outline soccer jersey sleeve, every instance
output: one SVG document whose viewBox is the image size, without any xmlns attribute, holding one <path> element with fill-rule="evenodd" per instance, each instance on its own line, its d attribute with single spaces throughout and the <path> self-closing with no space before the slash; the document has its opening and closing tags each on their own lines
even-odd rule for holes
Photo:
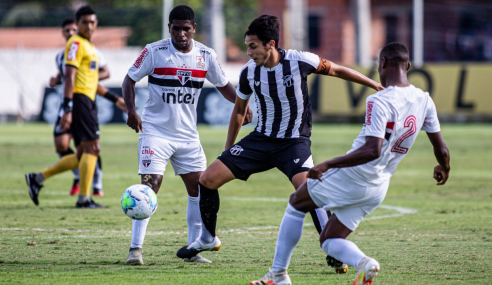
<svg viewBox="0 0 492 285">
<path fill-rule="evenodd" d="M 208 58 L 209 60 L 207 73 L 205 78 L 215 86 L 219 87 L 223 87 L 224 86 L 229 82 L 223 70 L 215 51 L 211 50 L 211 54 Z"/>
<path fill-rule="evenodd" d="M 320 59 L 318 55 L 308 52 L 298 52 L 299 54 L 299 65 L 300 71 L 302 76 L 305 77 L 314 72 L 315 72 L 319 65 L 320 61 Z"/>
<path fill-rule="evenodd" d="M 241 71 L 239 81 L 239 83 L 236 89 L 236 93 L 241 99 L 246 100 L 252 95 L 253 91 L 250 85 L 249 84 L 248 75 L 248 71 L 249 69 L 247 64 Z"/>
<path fill-rule="evenodd" d="M 388 113 L 386 109 L 380 101 L 375 99 L 374 97 L 370 96 L 366 101 L 365 127 L 365 136 L 371 136 L 385 139 L 386 126 L 388 121 Z"/>
<path fill-rule="evenodd" d="M 107 65 L 107 62 L 106 62 L 104 57 L 100 50 L 96 48 L 96 52 L 99 60 L 99 68 L 101 68 Z"/>
<path fill-rule="evenodd" d="M 426 113 L 426 117 L 425 117 L 423 125 L 421 129 L 422 130 L 428 133 L 435 133 L 440 131 L 440 124 L 437 115 L 437 113 L 435 105 L 431 97 L 429 95 L 428 97 L 428 101 Z"/>
<path fill-rule="evenodd" d="M 65 65 L 70 65 L 79 68 L 81 63 L 83 59 L 85 50 L 84 49 L 85 45 L 78 41 L 74 40 L 75 41 L 69 41 L 67 44 L 65 51 L 64 60 L 65 58 Z"/>
<path fill-rule="evenodd" d="M 150 45 L 147 45 L 142 51 L 141 53 L 134 63 L 130 68 L 128 72 L 128 76 L 133 80 L 137 82 L 141 80 L 145 76 L 152 74 L 154 67 L 152 50 Z"/>
</svg>

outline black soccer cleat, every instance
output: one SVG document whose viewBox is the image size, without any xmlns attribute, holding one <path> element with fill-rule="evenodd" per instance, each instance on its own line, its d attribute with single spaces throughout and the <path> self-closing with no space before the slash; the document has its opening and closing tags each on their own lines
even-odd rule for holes
<svg viewBox="0 0 492 285">
<path fill-rule="evenodd" d="M 195 256 L 199 253 L 203 251 L 219 251 L 221 247 L 221 242 L 217 236 L 213 238 L 215 239 L 210 243 L 206 243 L 202 242 L 199 237 L 195 242 L 194 242 L 189 245 L 185 246 L 180 249 L 176 252 L 177 257 L 184 259 L 185 258 L 191 258 Z"/>
<path fill-rule="evenodd" d="M 329 266 L 336 270 L 334 271 L 338 274 L 344 274 L 348 272 L 348 265 L 328 255 L 327 255 L 326 259 L 328 266 Z"/>
<path fill-rule="evenodd" d="M 35 178 L 36 174 L 34 173 L 29 173 L 25 175 L 26 182 L 28 186 L 28 189 L 31 200 L 33 201 L 36 206 L 39 205 L 38 198 L 39 193 L 43 185 L 38 183 Z"/>
<path fill-rule="evenodd" d="M 108 206 L 105 206 L 97 203 L 93 200 L 90 197 L 88 200 L 83 203 L 81 203 L 77 202 L 75 206 L 77 208 L 95 209 L 98 208 L 108 208 Z"/>
</svg>

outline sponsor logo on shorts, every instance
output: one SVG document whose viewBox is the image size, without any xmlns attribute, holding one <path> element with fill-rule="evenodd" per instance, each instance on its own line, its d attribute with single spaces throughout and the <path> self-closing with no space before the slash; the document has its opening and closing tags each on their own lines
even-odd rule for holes
<svg viewBox="0 0 492 285">
<path fill-rule="evenodd" d="M 141 147 L 143 148 L 141 154 L 146 155 L 147 155 L 151 156 L 155 154 L 154 149 L 153 151 L 150 147 L 146 146 Z"/>
<path fill-rule="evenodd" d="M 244 149 L 239 145 L 234 145 L 230 150 L 231 154 L 237 156 L 239 156 Z"/>
<path fill-rule="evenodd" d="M 135 68 L 139 68 L 141 64 L 148 54 L 148 50 L 149 49 L 145 48 L 144 49 L 141 53 L 140 55 L 135 62 L 134 65 Z"/>
<path fill-rule="evenodd" d="M 256 81 L 254 82 L 255 86 L 259 86 L 260 85 L 260 81 Z"/>
<path fill-rule="evenodd" d="M 282 77 L 283 81 L 283 85 L 287 87 L 292 87 L 293 83 L 293 75 L 286 75 Z"/>
<path fill-rule="evenodd" d="M 366 121 L 365 125 L 371 125 L 372 111 L 374 102 L 373 101 L 369 101 L 367 104 L 366 115 Z"/>
<path fill-rule="evenodd" d="M 295 160 L 294 158 L 294 163 L 298 164 L 297 163 L 301 160 L 298 158 L 297 158 Z"/>
<path fill-rule="evenodd" d="M 185 85 L 186 82 L 191 79 L 192 72 L 190 71 L 177 70 L 176 73 L 177 76 L 182 85 Z"/>
<path fill-rule="evenodd" d="M 203 56 L 198 56 L 196 57 L 197 61 L 197 68 L 202 68 L 202 70 L 205 66 L 205 61 Z"/>
<path fill-rule="evenodd" d="M 79 42 L 72 42 L 70 45 L 69 50 L 67 55 L 67 59 L 68 61 L 72 61 L 76 60 L 79 47 Z"/>
<path fill-rule="evenodd" d="M 152 159 L 151 161 L 152 154 L 153 156 L 155 154 L 154 150 L 153 150 L 148 146 L 143 146 L 142 149 L 141 154 L 143 155 L 142 158 L 142 164 L 144 167 L 148 167 L 151 163 Z"/>
</svg>

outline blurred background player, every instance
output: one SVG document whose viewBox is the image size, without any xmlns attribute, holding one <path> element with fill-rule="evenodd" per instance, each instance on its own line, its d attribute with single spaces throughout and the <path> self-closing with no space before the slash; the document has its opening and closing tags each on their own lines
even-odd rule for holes
<svg viewBox="0 0 492 285">
<path fill-rule="evenodd" d="M 127 125 L 139 133 L 138 156 L 138 172 L 141 176 L 141 183 L 149 186 L 158 194 L 168 159 L 170 160 L 176 175 L 180 175 L 188 192 L 187 219 L 188 231 L 188 244 L 196 240 L 202 229 L 198 199 L 198 179 L 207 166 L 205 154 L 200 143 L 199 136 L 196 128 L 197 120 L 196 110 L 200 93 L 205 80 L 210 81 L 227 100 L 233 103 L 235 99 L 235 89 L 225 76 L 214 50 L 192 39 L 196 26 L 194 12 L 189 6 L 179 5 L 170 12 L 168 26 L 171 37 L 147 45 L 130 69 L 123 83 L 123 94 L 128 111 Z M 128 265 L 143 264 L 142 249 L 149 218 L 142 220 L 133 220 L 131 245 L 127 260 Z M 140 118 L 135 109 L 135 83 L 148 75 L 149 99 Z M 184 260 L 190 262 L 211 263 L 199 254 Z M 247 122 L 251 121 L 252 113 L 249 108 Z"/>
<path fill-rule="evenodd" d="M 391 178 L 401 161 L 411 148 L 420 130 L 425 131 L 433 147 L 438 164 L 434 169 L 433 178 L 437 180 L 437 185 L 444 185 L 448 179 L 450 168 L 450 158 L 447 146 L 442 137 L 435 105 L 429 94 L 410 84 L 407 78 L 407 73 L 410 68 L 408 49 L 401 43 L 390 43 L 383 48 L 380 54 L 378 70 L 381 82 L 386 89 L 368 97 L 366 101 L 366 111 L 365 124 L 346 155 L 328 160 L 310 169 L 307 175 L 310 179 L 291 195 L 289 203 L 280 226 L 272 270 L 261 279 L 249 284 L 269 284 L 286 285 L 291 283 L 287 270 L 293 250 L 301 238 L 305 214 L 309 211 L 318 207 L 332 210 L 333 214 L 324 228 L 320 238 L 321 247 L 328 255 L 334 258 L 357 268 L 356 279 L 353 284 L 371 284 L 381 268 L 376 260 L 365 255 L 353 242 L 346 240 L 347 236 L 356 229 L 362 219 L 376 209 L 385 198 Z"/>
<path fill-rule="evenodd" d="M 58 117 L 54 129 L 54 142 L 56 150 L 60 158 L 66 155 L 75 153 L 70 147 L 70 141 L 72 137 L 70 129 L 64 132 L 63 133 L 58 125 L 63 114 L 63 107 L 60 105 Z M 58 70 L 58 74 L 54 77 L 50 78 L 49 86 L 52 87 L 63 84 L 63 77 L 65 73 L 65 64 L 64 59 L 65 49 L 56 55 L 56 63 Z M 103 196 L 103 185 L 102 181 L 103 175 L 101 158 L 99 155 L 93 179 L 93 196 Z M 67 42 L 71 36 L 77 33 L 77 26 L 74 19 L 65 19 L 62 24 L 62 34 Z M 120 108 L 125 108 L 123 99 L 117 95 L 100 85 L 98 87 L 98 94 L 107 97 L 108 99 L 119 98 L 115 103 Z M 110 75 L 102 54 L 96 47 L 99 60 L 99 80 L 107 79 Z M 78 168 L 72 169 L 74 174 L 74 178 L 71 190 L 69 191 L 70 195 L 75 195 L 79 193 L 79 175 Z"/>
<path fill-rule="evenodd" d="M 95 48 L 90 40 L 97 26 L 97 17 L 95 11 L 89 6 L 82 6 L 76 13 L 77 34 L 69 38 L 64 55 L 65 66 L 64 75 L 64 96 L 62 106 L 63 114 L 58 125 L 62 133 L 70 129 L 77 149 L 77 154 L 69 154 L 62 157 L 57 163 L 41 172 L 26 174 L 26 181 L 28 185 L 30 196 L 34 203 L 38 206 L 38 196 L 44 180 L 56 174 L 79 167 L 80 189 L 76 208 L 107 208 L 94 202 L 90 197 L 90 187 L 96 166 L 100 148 L 99 143 L 99 131 L 95 98 L 98 89 L 99 73 L 99 59 Z M 110 93 L 107 98 L 115 102 L 118 98 L 112 98 Z"/>
<path fill-rule="evenodd" d="M 305 174 L 313 165 L 310 140 L 312 124 L 311 115 L 311 103 L 308 95 L 307 76 L 313 73 L 331 76 L 358 83 L 377 90 L 384 89 L 380 84 L 356 71 L 346 67 L 335 64 L 312 53 L 294 50 L 286 50 L 278 48 L 280 29 L 280 22 L 276 16 L 263 15 L 251 22 L 244 36 L 250 60 L 241 70 L 235 106 L 232 113 L 224 152 L 214 161 L 200 177 L 200 211 L 203 224 L 201 236 L 188 246 L 181 248 L 177 253 L 178 257 L 189 258 L 202 251 L 220 249 L 221 243 L 216 234 L 216 225 L 220 201 L 218 188 L 234 179 L 246 180 L 253 174 L 276 168 L 283 172 L 297 190 L 307 179 Z M 257 128 L 236 144 L 235 142 L 243 121 L 252 94 L 256 94 L 258 121 Z M 319 234 L 328 219 L 326 209 L 312 209 L 311 214 Z M 346 272 L 346 266 L 340 266 L 336 272 Z"/>
</svg>

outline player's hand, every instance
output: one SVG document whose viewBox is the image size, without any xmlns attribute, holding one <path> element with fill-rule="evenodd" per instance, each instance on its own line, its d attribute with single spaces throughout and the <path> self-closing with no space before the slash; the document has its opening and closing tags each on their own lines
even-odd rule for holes
<svg viewBox="0 0 492 285">
<path fill-rule="evenodd" d="M 115 103 L 116 106 L 121 110 L 126 113 L 127 113 L 126 105 L 124 99 L 121 97 L 119 97 L 117 101 Z"/>
<path fill-rule="evenodd" d="M 127 125 L 137 133 L 138 133 L 141 131 L 143 132 L 142 122 L 140 116 L 135 112 L 131 113 L 128 113 Z"/>
<path fill-rule="evenodd" d="M 253 114 L 252 110 L 249 105 L 248 105 L 246 114 L 242 125 L 243 125 L 243 126 L 248 124 L 252 122 L 253 120 Z"/>
<path fill-rule="evenodd" d="M 72 120 L 72 113 L 64 113 L 61 118 L 59 123 L 59 127 L 61 130 L 63 132 L 67 131 L 70 127 Z"/>
<path fill-rule="evenodd" d="M 378 91 L 384 90 L 385 88 L 385 87 L 381 85 L 382 84 L 376 82 L 374 89 Z"/>
<path fill-rule="evenodd" d="M 448 179 L 449 175 L 449 169 L 447 169 L 447 170 L 440 165 L 438 165 L 434 167 L 434 172 L 433 177 L 438 183 L 435 185 L 444 185 Z"/>
<path fill-rule="evenodd" d="M 49 86 L 53 88 L 54 87 L 58 84 L 58 82 L 59 78 L 57 77 L 51 77 L 49 82 Z"/>
<path fill-rule="evenodd" d="M 323 173 L 327 171 L 329 168 L 327 164 L 326 163 L 322 163 L 315 166 L 308 170 L 306 177 L 308 178 L 315 179 L 322 181 L 321 177 Z"/>
</svg>

